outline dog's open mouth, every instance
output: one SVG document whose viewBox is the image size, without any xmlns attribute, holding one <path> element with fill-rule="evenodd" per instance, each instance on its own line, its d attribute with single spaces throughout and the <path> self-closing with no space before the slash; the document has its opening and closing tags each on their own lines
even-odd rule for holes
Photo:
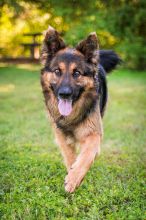
<svg viewBox="0 0 146 220">
<path fill-rule="evenodd" d="M 61 115 L 66 116 L 70 115 L 72 111 L 72 100 L 64 99 L 59 98 L 58 104 L 58 108 Z"/>
</svg>

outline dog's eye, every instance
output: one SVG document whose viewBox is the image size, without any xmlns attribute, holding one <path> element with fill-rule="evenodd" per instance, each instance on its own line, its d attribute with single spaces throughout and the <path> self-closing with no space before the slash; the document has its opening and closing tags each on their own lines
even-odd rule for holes
<svg viewBox="0 0 146 220">
<path fill-rule="evenodd" d="M 54 71 L 57 76 L 61 76 L 61 71 L 58 69 L 57 69 Z"/>
<path fill-rule="evenodd" d="M 78 78 L 81 74 L 80 72 L 76 70 L 75 72 L 74 70 L 73 76 L 74 78 Z"/>
</svg>

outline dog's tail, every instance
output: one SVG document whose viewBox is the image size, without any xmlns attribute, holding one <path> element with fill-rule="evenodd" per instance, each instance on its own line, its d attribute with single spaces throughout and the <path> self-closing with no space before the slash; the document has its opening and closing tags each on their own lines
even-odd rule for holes
<svg viewBox="0 0 146 220">
<path fill-rule="evenodd" d="M 110 50 L 100 50 L 99 53 L 100 64 L 104 69 L 106 73 L 108 73 L 112 71 L 112 70 L 116 68 L 116 66 L 122 62 L 122 60 L 120 58 L 114 51 Z"/>
</svg>

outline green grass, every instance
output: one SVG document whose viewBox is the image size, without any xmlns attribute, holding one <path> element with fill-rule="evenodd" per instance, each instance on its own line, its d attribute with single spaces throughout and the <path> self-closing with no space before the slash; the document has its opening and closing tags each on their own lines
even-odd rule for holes
<svg viewBox="0 0 146 220">
<path fill-rule="evenodd" d="M 9 67 L 2 67 L 0 71 L 0 151 L 0 190 L 1 202 L 0 206 L 1 210 L 0 218 L 7 220 L 11 219 L 38 220 L 52 219 L 59 220 L 103 220 L 107 219 L 114 220 L 137 220 L 146 218 L 144 207 L 146 204 L 144 194 L 145 190 L 144 179 L 145 172 L 144 165 L 144 148 L 146 144 L 146 72 L 134 72 L 127 70 L 119 70 L 108 76 L 109 92 L 110 92 L 108 106 L 106 114 L 104 118 L 104 139 L 102 145 L 101 157 L 96 161 L 88 173 L 81 187 L 73 194 L 69 194 L 64 191 L 64 179 L 66 172 L 59 150 L 54 141 L 53 135 L 50 124 L 48 123 L 39 81 L 39 67 L 35 66 L 28 69 L 20 66 L 11 66 Z"/>
</svg>

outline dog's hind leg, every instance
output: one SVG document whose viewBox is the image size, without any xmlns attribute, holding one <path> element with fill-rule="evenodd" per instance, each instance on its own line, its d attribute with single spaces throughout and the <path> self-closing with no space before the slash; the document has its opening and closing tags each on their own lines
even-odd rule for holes
<svg viewBox="0 0 146 220">
<path fill-rule="evenodd" d="M 57 143 L 59 146 L 61 150 L 62 156 L 63 154 L 65 164 L 68 171 L 70 170 L 70 168 L 75 161 L 76 159 L 76 151 L 75 147 L 74 143 L 75 144 L 73 139 L 64 135 L 58 128 L 55 133 L 56 135 L 56 139 Z"/>
<path fill-rule="evenodd" d="M 65 179 L 65 190 L 69 192 L 73 192 L 75 189 L 75 188 L 79 186 L 85 175 L 89 169 L 91 165 L 94 161 L 96 155 L 99 155 L 100 151 L 100 143 L 101 137 L 99 134 L 95 133 L 88 136 L 83 140 L 80 143 L 81 147 L 81 151 L 74 164 L 72 165 L 70 170 L 68 174 Z"/>
</svg>

